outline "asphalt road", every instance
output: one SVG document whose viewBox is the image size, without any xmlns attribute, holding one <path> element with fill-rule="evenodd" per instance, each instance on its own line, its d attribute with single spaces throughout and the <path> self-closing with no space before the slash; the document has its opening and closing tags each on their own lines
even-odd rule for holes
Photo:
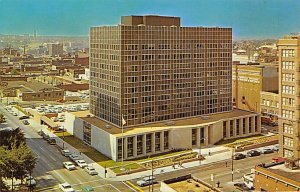
<svg viewBox="0 0 300 192">
<path fill-rule="evenodd" d="M 224 191 L 231 191 L 234 189 L 232 181 L 232 175 L 231 160 L 227 160 L 227 168 L 226 165 L 226 161 L 222 161 L 217 163 L 195 167 L 193 168 L 182 169 L 174 172 L 170 172 L 158 175 L 154 175 L 159 182 L 167 179 L 174 178 L 185 175 L 190 174 L 211 184 L 215 184 L 219 180 Z M 255 165 L 266 162 L 270 162 L 272 158 L 278 156 L 277 152 L 270 154 L 263 154 L 259 156 L 255 157 L 248 157 L 244 159 L 240 160 L 234 160 L 233 162 L 234 172 L 233 177 L 234 175 L 234 182 L 241 181 L 243 175 L 251 172 L 251 169 L 254 169 Z M 155 184 L 153 191 L 159 192 L 160 184 Z M 149 190 L 149 186 L 141 188 L 145 191 L 152 191 L 152 189 Z M 214 176 L 214 182 L 211 181 L 211 174 L 215 175 Z M 136 184 L 137 179 L 133 180 L 132 179 L 132 183 Z"/>
<path fill-rule="evenodd" d="M 37 180 L 37 187 L 35 191 L 62 191 L 58 188 L 58 184 L 67 182 L 72 185 L 73 188 L 78 191 L 81 191 L 80 188 L 87 185 L 91 186 L 97 191 L 102 192 L 131 191 L 135 191 L 134 189 L 129 187 L 126 183 L 120 182 L 116 182 L 108 181 L 97 176 L 92 176 L 88 175 L 85 171 L 78 167 L 77 166 L 77 170 L 69 171 L 63 168 L 63 161 L 69 161 L 69 159 L 61 155 L 60 150 L 57 146 L 48 144 L 44 139 L 42 139 L 30 125 L 24 125 L 17 117 L 12 115 L 4 109 L 4 105 L 0 104 L 0 113 L 4 114 L 7 120 L 8 121 L 0 126 L 19 127 L 24 131 L 27 142 L 29 146 L 38 157 L 37 164 L 32 174 Z"/>
</svg>

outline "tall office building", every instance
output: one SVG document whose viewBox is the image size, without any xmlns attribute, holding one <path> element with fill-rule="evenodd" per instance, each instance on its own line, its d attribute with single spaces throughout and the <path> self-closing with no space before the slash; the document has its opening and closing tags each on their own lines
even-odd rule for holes
<svg viewBox="0 0 300 192">
<path fill-rule="evenodd" d="M 48 51 L 48 55 L 53 56 L 51 57 L 58 56 L 62 56 L 64 52 L 63 49 L 63 45 L 64 44 L 60 43 L 56 42 L 58 43 L 51 43 L 47 44 Z"/>
<path fill-rule="evenodd" d="M 300 65 L 299 61 L 300 57 L 300 35 L 295 35 L 293 36 L 287 36 L 279 40 L 277 44 L 278 49 L 279 63 L 280 64 L 279 71 L 279 84 L 280 104 L 279 108 L 280 112 L 279 131 L 280 135 L 279 139 L 280 147 L 280 152 L 281 156 L 293 158 L 298 159 L 300 158 L 300 96 Z"/>
<path fill-rule="evenodd" d="M 91 113 L 101 119 L 120 127 L 123 114 L 127 127 L 161 121 L 168 121 L 195 116 L 224 112 L 232 110 L 232 68 L 232 28 L 208 27 L 180 27 L 180 17 L 174 17 L 156 16 L 148 15 L 146 16 L 123 16 L 120 26 L 110 26 L 92 27 L 90 31 L 90 69 L 91 73 L 90 82 L 90 103 Z"/>
</svg>

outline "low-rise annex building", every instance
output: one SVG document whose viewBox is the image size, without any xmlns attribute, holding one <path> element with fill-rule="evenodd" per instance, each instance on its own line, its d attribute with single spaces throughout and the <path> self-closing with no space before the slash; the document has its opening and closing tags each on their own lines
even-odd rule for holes
<svg viewBox="0 0 300 192">
<path fill-rule="evenodd" d="M 69 127 L 73 127 L 72 131 L 75 136 L 102 153 L 115 161 L 120 161 L 122 158 L 122 138 L 124 138 L 124 149 L 123 159 L 132 159 L 167 152 L 176 149 L 180 149 L 197 148 L 214 144 L 221 140 L 236 138 L 259 134 L 261 130 L 260 114 L 238 109 L 234 109 L 233 111 L 205 116 L 188 118 L 170 121 L 154 123 L 124 129 L 123 134 L 121 129 L 112 124 L 90 115 L 87 116 L 80 113 L 73 113 L 74 117 L 74 125 Z"/>
</svg>

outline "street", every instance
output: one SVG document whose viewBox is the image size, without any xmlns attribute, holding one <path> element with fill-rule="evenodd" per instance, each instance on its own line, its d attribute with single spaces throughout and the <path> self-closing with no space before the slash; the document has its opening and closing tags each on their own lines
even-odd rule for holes
<svg viewBox="0 0 300 192">
<path fill-rule="evenodd" d="M 196 177 L 210 184 L 214 184 L 219 181 L 224 188 L 222 190 L 227 191 L 225 190 L 230 184 L 232 187 L 231 178 L 232 180 L 231 167 L 231 160 L 227 160 L 227 168 L 226 165 L 226 161 L 223 161 L 211 164 L 200 166 L 202 167 L 196 167 L 184 169 L 179 170 L 174 172 L 170 172 L 158 175 L 155 175 L 156 179 L 160 182 L 167 179 L 174 178 L 184 175 L 191 174 Z M 270 154 L 263 154 L 259 156 L 253 157 L 248 157 L 244 159 L 240 160 L 233 160 L 234 174 L 234 181 L 240 181 L 243 175 L 251 172 L 251 169 L 254 169 L 255 165 L 265 162 L 271 162 L 271 159 L 278 156 L 277 152 Z M 160 185 L 155 183 L 153 191 L 159 191 Z M 149 191 L 149 186 L 141 188 L 145 191 Z M 214 176 L 214 182 L 211 181 L 211 174 L 215 175 Z M 132 179 L 132 183 L 136 184 L 137 179 L 133 180 Z M 154 172 L 155 174 L 155 169 Z"/>
<path fill-rule="evenodd" d="M 32 174 L 37 180 L 37 186 L 35 191 L 62 191 L 58 188 L 58 184 L 67 182 L 72 185 L 73 188 L 80 191 L 80 187 L 88 185 L 93 187 L 95 191 L 100 191 L 98 192 L 107 191 L 112 191 L 110 192 L 119 191 L 136 191 L 133 189 L 128 187 L 128 185 L 122 182 L 118 182 L 108 181 L 97 176 L 92 176 L 88 175 L 85 171 L 78 167 L 73 171 L 69 171 L 63 168 L 63 161 L 70 161 L 69 159 L 61 155 L 59 148 L 54 145 L 51 145 L 40 136 L 36 132 L 30 125 L 23 125 L 21 121 L 17 120 L 19 118 L 14 116 L 4 109 L 4 105 L 0 104 L 0 113 L 4 113 L 7 123 L 1 126 L 16 127 L 20 127 L 24 131 L 27 142 L 29 146 L 38 157 L 36 166 Z"/>
</svg>

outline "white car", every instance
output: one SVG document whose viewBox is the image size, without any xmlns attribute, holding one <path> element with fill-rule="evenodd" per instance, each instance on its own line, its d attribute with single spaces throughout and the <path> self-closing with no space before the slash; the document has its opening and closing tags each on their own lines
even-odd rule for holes
<svg viewBox="0 0 300 192">
<path fill-rule="evenodd" d="M 75 161 L 80 159 L 80 157 L 78 155 L 74 154 L 73 154 L 69 156 L 70 159 L 75 162 Z"/>
<path fill-rule="evenodd" d="M 66 157 L 68 157 L 72 154 L 71 153 L 69 150 L 65 149 L 66 150 L 61 150 L 62 155 Z"/>
<path fill-rule="evenodd" d="M 88 166 L 86 162 L 83 160 L 76 160 L 75 163 L 81 168 L 87 167 Z"/>
<path fill-rule="evenodd" d="M 31 176 L 27 176 L 26 178 L 25 176 L 25 182 L 28 187 L 32 186 L 36 186 L 36 184 L 37 184 L 35 179 L 33 179 L 35 178 Z"/>
<path fill-rule="evenodd" d="M 98 174 L 94 168 L 90 167 L 85 167 L 85 171 L 90 175 L 97 175 Z"/>
<path fill-rule="evenodd" d="M 64 167 L 68 170 L 75 170 L 76 169 L 75 165 L 71 162 L 63 162 Z"/>
<path fill-rule="evenodd" d="M 65 192 L 75 192 L 75 191 L 71 186 L 69 183 L 62 183 L 64 184 L 59 184 L 60 189 Z"/>
</svg>

